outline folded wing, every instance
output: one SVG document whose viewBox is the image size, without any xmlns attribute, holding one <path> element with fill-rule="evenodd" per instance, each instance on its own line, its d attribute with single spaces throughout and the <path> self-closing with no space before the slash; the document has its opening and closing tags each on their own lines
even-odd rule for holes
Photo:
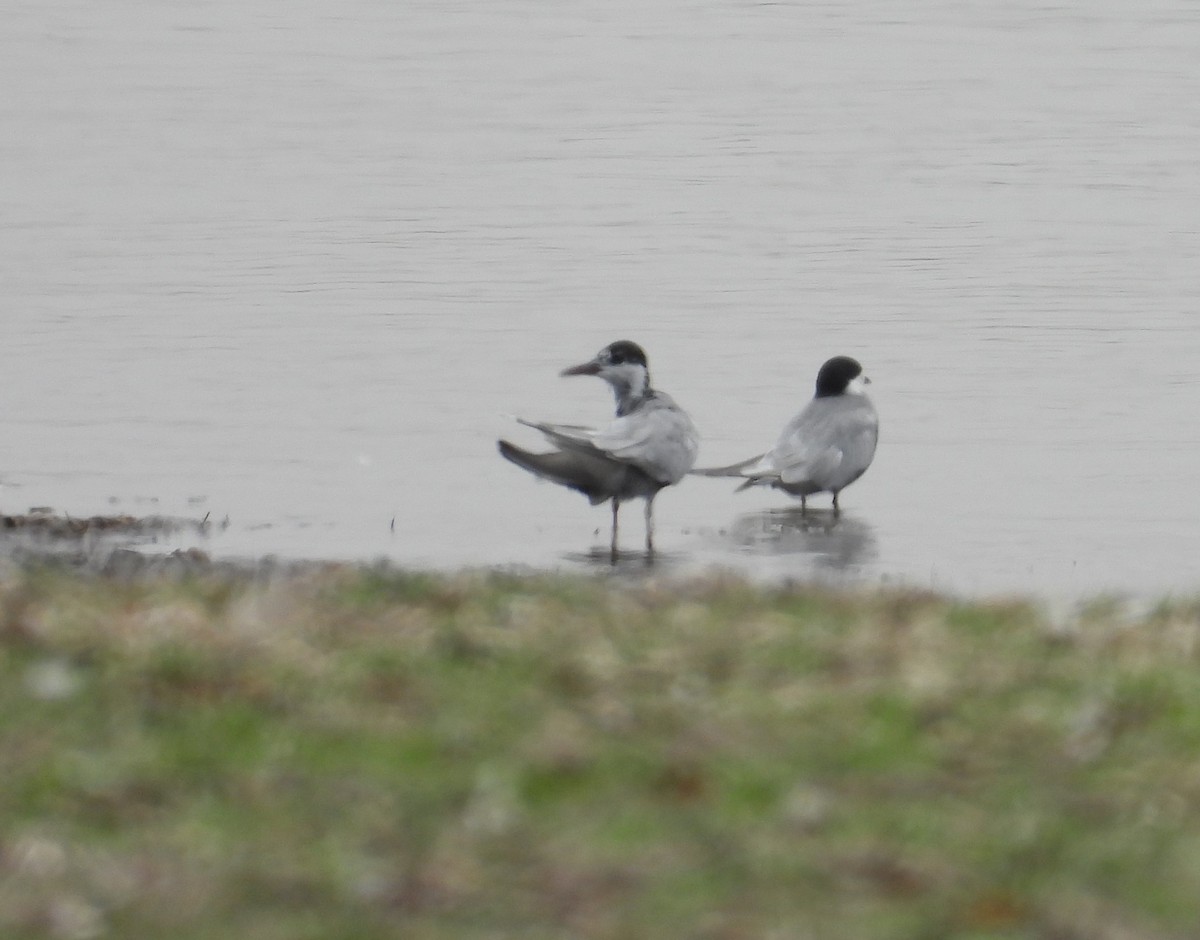
<svg viewBox="0 0 1200 940">
<path fill-rule="evenodd" d="M 607 427 L 599 430 L 575 425 L 564 425 L 525 421 L 520 422 L 538 430 L 563 451 L 609 460 L 635 467 L 653 479 L 665 484 L 673 484 L 683 477 L 694 463 L 698 447 L 698 437 L 692 423 L 682 411 L 668 403 L 659 406 L 643 407 L 633 414 L 618 418 Z"/>
<path fill-rule="evenodd" d="M 840 489 L 861 475 L 870 463 L 875 449 L 878 433 L 878 420 L 870 406 L 847 408 L 841 403 L 817 399 L 785 427 L 774 449 L 768 453 L 776 479 L 785 486 L 811 485 L 825 489 Z"/>
</svg>

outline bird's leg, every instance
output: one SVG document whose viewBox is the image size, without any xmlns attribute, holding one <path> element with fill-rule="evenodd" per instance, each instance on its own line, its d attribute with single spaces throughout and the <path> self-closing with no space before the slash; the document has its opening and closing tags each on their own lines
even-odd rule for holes
<svg viewBox="0 0 1200 940">
<path fill-rule="evenodd" d="M 803 516 L 806 512 L 806 495 L 801 495 L 801 513 Z"/>
<path fill-rule="evenodd" d="M 612 500 L 612 526 L 611 535 L 610 558 L 613 563 L 617 562 L 618 552 L 618 527 L 619 499 L 614 496 Z"/>
<path fill-rule="evenodd" d="M 653 501 L 653 497 L 646 499 L 645 512 L 646 546 L 646 552 L 648 557 L 654 555 L 653 534 L 653 516 L 652 511 Z"/>
<path fill-rule="evenodd" d="M 834 517 L 836 518 L 840 516 L 840 508 L 838 500 L 838 493 L 834 491 L 833 498 L 833 505 Z"/>
</svg>

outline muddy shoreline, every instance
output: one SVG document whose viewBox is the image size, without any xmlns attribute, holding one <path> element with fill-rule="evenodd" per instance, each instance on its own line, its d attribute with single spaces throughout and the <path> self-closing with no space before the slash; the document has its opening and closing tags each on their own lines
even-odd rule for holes
<svg viewBox="0 0 1200 940">
<path fill-rule="evenodd" d="M 237 576 L 300 572 L 325 568 L 335 564 L 327 561 L 282 559 L 271 556 L 256 558 L 216 558 L 202 547 L 205 539 L 228 523 L 213 521 L 208 517 L 197 519 L 159 515 L 140 516 L 121 514 L 78 517 L 38 508 L 23 514 L 0 514 L 0 566 L 63 568 L 118 579 L 219 574 Z"/>
</svg>

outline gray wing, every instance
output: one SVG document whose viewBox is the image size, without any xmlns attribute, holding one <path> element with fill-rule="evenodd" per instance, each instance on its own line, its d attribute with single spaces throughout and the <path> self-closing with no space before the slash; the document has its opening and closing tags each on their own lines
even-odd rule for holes
<svg viewBox="0 0 1200 940">
<path fill-rule="evenodd" d="M 524 421 L 520 422 L 540 431 L 557 446 L 567 450 L 604 457 L 634 466 L 653 478 L 667 484 L 677 483 L 694 464 L 698 449 L 698 435 L 693 424 L 686 414 L 666 396 L 660 395 L 629 415 L 617 418 L 607 428 L 596 430 L 570 425 L 556 425 Z"/>
<path fill-rule="evenodd" d="M 626 466 L 604 455 L 564 449 L 557 449 L 545 454 L 532 453 L 501 439 L 497 445 L 502 456 L 539 477 L 576 490 L 586 495 L 592 504 L 598 504 L 622 492 L 628 471 Z"/>
<path fill-rule="evenodd" d="M 594 444 L 592 438 L 599 432 L 594 429 L 584 426 L 546 423 L 517 418 L 518 423 L 539 431 L 554 444 L 563 450 L 580 453 L 594 457 L 607 458 L 609 455 Z"/>
<path fill-rule="evenodd" d="M 687 414 L 666 395 L 659 393 L 656 397 L 632 413 L 616 420 L 593 438 L 595 445 L 618 459 L 629 462 L 653 478 L 671 484 L 678 482 L 694 466 L 699 446 L 698 432 Z"/>
</svg>

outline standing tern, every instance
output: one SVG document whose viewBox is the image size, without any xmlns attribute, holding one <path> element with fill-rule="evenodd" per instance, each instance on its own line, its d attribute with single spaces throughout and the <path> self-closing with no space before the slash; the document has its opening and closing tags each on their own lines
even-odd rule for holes
<svg viewBox="0 0 1200 940">
<path fill-rule="evenodd" d="M 651 387 L 646 354 L 638 344 L 623 339 L 607 346 L 589 361 L 562 371 L 561 376 L 595 375 L 612 385 L 616 403 L 616 419 L 604 429 L 517 420 L 541 432 L 557 449 L 537 455 L 503 440 L 497 442 L 503 457 L 537 476 L 581 492 L 594 505 L 612 500 L 611 559 L 618 556 L 618 515 L 621 502 L 637 498 L 645 499 L 646 555 L 653 555 L 653 499 L 662 488 L 679 482 L 694 465 L 698 449 L 698 432 L 686 412 L 668 395 Z"/>
<path fill-rule="evenodd" d="M 695 470 L 698 475 L 743 478 L 740 490 L 755 486 L 774 487 L 801 498 L 801 512 L 806 510 L 807 496 L 822 492 L 832 492 L 834 515 L 840 514 L 838 498 L 841 491 L 862 476 L 872 462 L 878 438 L 878 416 L 864 389 L 870 381 L 863 373 L 860 363 L 850 357 L 838 356 L 825 362 L 818 373 L 814 398 L 783 429 L 774 447 L 768 452 L 728 466 Z"/>
</svg>

